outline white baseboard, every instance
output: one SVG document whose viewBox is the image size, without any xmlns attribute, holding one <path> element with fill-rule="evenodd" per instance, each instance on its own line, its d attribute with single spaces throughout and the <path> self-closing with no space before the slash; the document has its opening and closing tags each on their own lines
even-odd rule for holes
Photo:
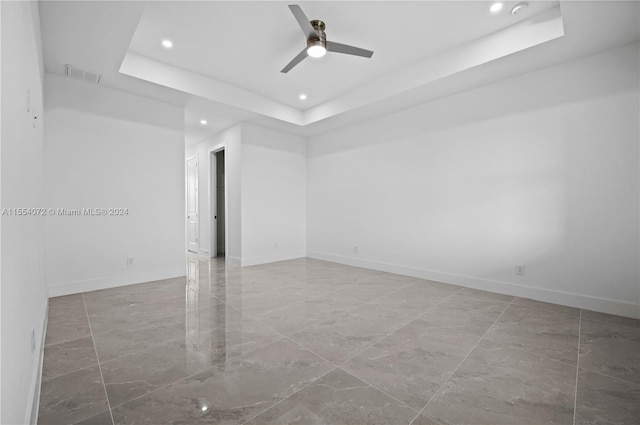
<svg viewBox="0 0 640 425">
<path fill-rule="evenodd" d="M 243 257 L 241 260 L 241 264 L 243 267 L 248 266 L 263 264 L 294 259 L 298 258 L 302 258 L 306 257 L 306 251 L 289 251 L 287 252 L 280 252 L 272 254 L 260 256 L 248 257 Z"/>
<path fill-rule="evenodd" d="M 185 265 L 164 269 L 143 271 L 121 275 L 105 277 L 88 280 L 70 282 L 50 285 L 49 290 L 50 297 L 54 297 L 111 288 L 140 283 L 179 277 L 187 275 Z"/>
<path fill-rule="evenodd" d="M 225 256 L 225 260 L 227 264 L 237 266 L 241 266 L 242 264 L 241 258 L 229 256 Z"/>
<path fill-rule="evenodd" d="M 430 280 L 498 293 L 562 305 L 640 319 L 640 306 L 634 303 L 554 290 L 532 287 L 509 282 L 484 279 L 470 276 L 460 275 L 387 263 L 320 252 L 308 251 L 307 256 L 311 258 L 323 260 L 392 273 Z"/>
<path fill-rule="evenodd" d="M 44 354 L 44 348 L 48 318 L 48 295 L 47 300 L 42 321 L 42 325 L 40 333 L 40 340 L 36 350 L 38 350 L 38 359 L 34 366 L 32 373 L 32 380 L 29 392 L 29 401 L 28 399 L 24 423 L 33 425 L 37 424 L 40 395 L 42 376 L 42 370 Z"/>
</svg>

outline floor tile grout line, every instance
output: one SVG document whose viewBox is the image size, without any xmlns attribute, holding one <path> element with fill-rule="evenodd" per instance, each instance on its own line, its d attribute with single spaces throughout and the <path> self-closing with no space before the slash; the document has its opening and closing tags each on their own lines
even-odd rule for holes
<svg viewBox="0 0 640 425">
<path fill-rule="evenodd" d="M 155 343 L 143 349 L 130 352 L 126 354 L 120 355 L 116 357 L 110 358 L 101 362 L 103 364 L 109 363 L 113 361 L 118 360 L 147 351 L 151 349 L 157 348 L 165 344 L 170 344 L 168 343 L 179 341 L 185 338 L 179 338 L 173 339 L 165 340 L 159 343 Z"/>
<path fill-rule="evenodd" d="M 582 367 L 581 370 L 591 373 L 595 374 L 624 383 L 629 384 L 640 387 L 640 382 L 636 382 L 627 380 L 617 377 L 606 374 L 586 368 Z"/>
<path fill-rule="evenodd" d="M 398 331 L 409 324 L 416 320 L 418 320 L 429 310 L 447 301 L 451 297 L 459 291 L 455 291 L 442 299 L 432 306 L 431 306 L 425 311 L 417 314 L 411 317 L 408 321 L 404 322 L 387 334 L 383 336 L 356 353 L 337 365 L 339 367 L 361 354 L 383 340 L 391 336 Z"/>
<path fill-rule="evenodd" d="M 388 293 L 382 295 L 369 301 L 365 301 L 354 307 L 340 312 L 338 314 L 342 315 L 353 311 L 364 306 L 372 303 L 401 290 L 410 286 L 414 284 L 409 284 L 401 288 Z M 248 316 L 250 319 L 260 321 L 259 316 L 247 313 L 223 300 L 220 300 L 228 306 Z M 304 331 L 316 325 L 331 319 L 324 317 L 294 332 L 294 334 Z M 275 328 L 269 325 L 264 324 L 266 326 L 282 335 L 289 337 L 289 336 L 281 332 Z M 338 293 L 337 291 L 328 290 L 324 292 L 331 292 Z M 290 305 L 294 303 L 290 303 L 286 305 Z M 455 293 L 459 291 L 453 292 Z"/>
<path fill-rule="evenodd" d="M 264 325 L 275 332 L 281 336 L 281 338 L 272 342 L 276 342 L 281 340 L 286 339 L 298 346 L 298 347 L 307 351 L 317 356 L 323 360 L 327 362 L 334 367 L 334 369 L 339 367 L 339 365 L 321 355 L 321 354 L 317 353 L 310 348 L 297 341 L 291 336 L 283 333 L 272 327 L 268 325 Z M 254 317 L 250 316 L 250 320 L 256 320 Z M 231 306 L 229 306 L 237 311 L 241 311 Z M 247 313 L 241 312 L 243 314 Z"/>
<path fill-rule="evenodd" d="M 44 346 L 45 348 L 48 347 L 59 345 L 72 342 L 81 339 L 90 337 L 87 335 L 82 337 L 67 340 L 63 340 L 57 341 L 53 343 L 45 344 Z"/>
<path fill-rule="evenodd" d="M 147 301 L 127 301 L 127 298 L 121 299 L 116 299 L 121 296 L 119 296 L 115 299 L 101 299 L 92 301 L 88 304 L 93 306 L 94 308 L 97 303 L 99 305 L 107 303 L 116 303 L 121 306 L 125 306 L 133 304 L 140 305 L 144 305 L 165 303 L 177 300 L 177 299 L 184 298 L 184 294 L 180 294 L 165 298 L 159 299 L 155 299 Z M 103 310 L 97 310 L 97 314 L 94 310 L 94 315 L 102 313 L 111 311 L 111 307 Z M 143 293 L 138 294 L 129 294 L 132 295 L 147 295 Z"/>
<path fill-rule="evenodd" d="M 104 392 L 107 403 L 108 408 L 111 419 L 113 425 L 115 425 L 115 423 L 112 412 L 109 398 L 106 387 L 98 353 L 97 348 L 93 334 L 91 323 L 88 313 L 85 297 L 83 292 L 82 297 L 84 306 L 86 315 L 87 315 L 87 319 L 92 340 L 100 374 Z"/>
<path fill-rule="evenodd" d="M 394 400 L 404 406 L 418 413 L 419 415 L 420 411 L 419 410 L 411 406 L 406 402 L 400 400 L 392 395 L 372 384 L 367 380 L 360 377 L 354 373 L 347 370 L 340 366 L 336 367 L 343 372 L 348 374 L 363 382 L 372 388 L 376 390 Z"/>
<path fill-rule="evenodd" d="M 484 335 L 478 339 L 478 341 L 465 357 L 461 361 L 458 365 L 447 377 L 435 392 L 418 414 L 413 420 L 412 422 L 422 414 L 423 414 L 427 407 L 440 391 L 457 371 L 461 366 L 475 350 L 490 330 L 500 319 L 507 310 L 512 304 L 516 298 L 515 298 L 507 305 L 505 307 L 501 314 L 500 314 L 488 328 Z"/>
<path fill-rule="evenodd" d="M 95 367 L 98 365 L 97 362 L 96 363 L 91 365 L 75 369 L 71 371 L 67 372 L 51 377 L 42 379 L 42 382 L 46 382 L 55 379 L 69 375 L 73 373 L 74 373 Z"/>
<path fill-rule="evenodd" d="M 411 322 L 419 318 L 433 308 L 443 303 L 455 294 L 457 294 L 463 288 L 459 288 L 459 289 L 447 295 L 433 305 L 430 306 L 420 313 L 413 317 L 408 321 L 404 323 L 397 329 L 395 329 L 387 335 L 374 343 L 368 346 L 365 350 L 369 348 L 376 343 L 396 332 L 400 328 L 405 326 Z M 365 302 L 361 305 L 352 309 L 345 311 L 339 314 L 348 313 L 369 304 L 373 304 L 378 301 L 386 297 L 396 293 L 415 284 L 410 284 L 395 291 L 390 292 L 372 300 Z M 351 359 L 356 356 L 353 356 L 348 359 L 345 362 Z M 364 350 L 358 353 L 355 355 L 361 354 Z M 298 331 L 299 332 L 308 328 L 308 327 Z M 341 362 L 338 366 L 342 365 L 344 362 Z M 320 322 L 316 322 L 317 325 Z"/>
<path fill-rule="evenodd" d="M 288 399 L 292 397 L 296 394 L 323 378 L 330 373 L 339 368 L 337 366 L 318 377 L 312 380 L 302 387 L 296 391 L 280 400 L 270 406 L 259 412 L 245 421 L 240 423 L 240 425 L 243 425 L 251 421 L 263 413 L 278 405 Z"/>
<path fill-rule="evenodd" d="M 337 364 L 314 351 L 305 345 L 297 341 L 291 336 L 284 334 L 276 329 L 272 328 L 267 325 L 266 326 L 298 345 L 300 347 L 325 360 L 336 367 L 341 367 L 345 363 L 367 350 L 379 342 L 389 337 L 403 327 L 416 320 L 426 312 L 422 312 L 413 317 L 400 325 L 395 329 L 376 340 L 342 362 Z M 459 291 L 453 293 L 446 296 L 441 301 L 428 308 L 431 308 L 442 303 Z M 295 333 L 301 332 L 305 328 Z"/>
<path fill-rule="evenodd" d="M 573 425 L 575 425 L 576 417 L 577 404 L 578 388 L 579 368 L 580 352 L 581 337 L 582 315 L 582 309 L 580 309 L 579 323 L 578 334 L 578 344 L 576 364 L 576 378 L 574 393 L 573 419 Z"/>
<path fill-rule="evenodd" d="M 127 357 L 136 354 L 149 350 L 153 348 L 156 348 L 164 344 L 168 344 L 173 342 L 180 341 L 185 338 L 181 337 L 182 338 L 176 338 L 164 340 L 161 342 L 151 344 L 150 346 L 143 349 L 129 352 L 128 353 L 111 358 L 102 361 L 102 363 L 107 363 Z M 73 372 L 69 372 L 58 376 L 62 376 Z M 153 321 L 144 322 L 144 324 L 154 322 Z M 82 368 L 73 371 L 80 370 L 88 368 L 87 367 Z M 110 332 L 118 329 L 115 328 L 107 332 Z M 180 315 L 176 315 L 175 317 L 182 316 Z M 165 319 L 157 319 L 161 321 Z"/>
<path fill-rule="evenodd" d="M 198 307 L 193 309 L 187 309 L 179 313 L 173 313 L 166 316 L 162 316 L 150 319 L 145 319 L 138 321 L 134 322 L 133 325 L 138 326 L 143 325 L 150 324 L 154 322 L 159 322 L 184 316 L 185 312 L 191 312 L 215 307 L 215 305 L 211 305 L 207 306 Z M 107 328 L 96 332 L 96 334 L 100 335 L 105 334 L 116 331 L 121 330 L 121 327 L 115 326 L 111 328 Z M 209 296 L 212 297 L 219 301 L 220 304 L 224 301 L 213 295 Z M 171 298 L 170 300 L 174 300 L 185 296 Z M 61 343 L 68 342 L 74 341 L 72 340 L 59 342 Z M 50 345 L 55 345 L 60 343 L 49 344 Z"/>
<path fill-rule="evenodd" d="M 134 323 L 136 326 L 141 325 L 150 324 L 154 322 L 158 322 L 173 318 L 176 318 L 184 315 L 184 312 L 180 313 L 176 313 L 168 316 L 151 319 L 142 320 Z M 81 339 L 91 337 L 88 335 L 77 338 L 60 340 L 51 343 L 45 343 L 44 347 L 56 346 L 59 345 L 72 342 Z M 109 328 L 95 332 L 95 334 L 100 335 L 109 333 L 115 331 L 122 329 L 118 327 L 112 327 L 114 328 Z M 205 309 L 215 307 L 215 304 L 210 306 L 205 306 L 190 310 L 189 311 Z M 83 307 L 88 322 L 90 321 L 87 307 L 83 305 Z M 222 303 L 223 301 L 218 298 L 214 296 L 212 296 Z"/>
<path fill-rule="evenodd" d="M 594 318 L 585 318 L 582 320 L 604 324 L 617 326 L 621 326 L 625 328 L 630 328 L 636 330 L 640 330 L 640 319 L 631 318 L 626 316 L 613 315 L 613 316 L 626 318 L 632 320 L 637 320 L 639 323 L 635 325 L 630 325 L 622 323 L 618 323 L 600 319 Z M 579 309 L 582 315 L 582 311 L 589 312 L 587 311 L 599 313 L 598 311 L 584 309 Z M 602 314 L 610 314 L 608 313 L 601 313 Z"/>
<path fill-rule="evenodd" d="M 83 422 L 86 423 L 85 421 L 94 417 L 100 415 L 104 414 L 106 412 L 110 412 L 110 410 L 108 409 L 98 413 L 90 418 L 82 419 L 78 421 L 72 423 L 69 425 L 77 425 L 83 423 Z M 45 425 L 47 425 L 46 423 Z"/>
<path fill-rule="evenodd" d="M 156 349 L 158 349 L 163 346 L 173 344 L 180 341 L 184 340 L 184 337 L 178 338 L 168 339 L 163 341 L 159 343 L 155 343 L 143 349 L 136 351 L 131 352 L 117 357 L 111 358 L 107 360 L 102 361 L 101 364 L 105 364 L 110 363 L 117 360 L 121 360 L 131 356 L 138 355 L 144 352 Z"/>
<path fill-rule="evenodd" d="M 160 316 L 155 318 L 142 320 L 143 321 L 134 321 L 134 325 L 149 323 L 155 321 L 164 320 L 170 318 L 177 317 L 185 312 L 181 313 L 172 313 L 165 316 Z M 184 295 L 180 295 L 182 296 L 173 297 L 169 299 L 158 301 L 153 301 L 146 303 L 137 303 L 140 304 L 151 304 L 177 300 L 181 298 L 184 299 Z M 118 326 L 113 326 L 115 327 L 103 329 L 96 332 L 97 334 L 101 334 L 106 333 L 119 329 Z M 88 310 L 85 304 L 85 311 L 87 311 L 87 319 L 89 320 Z M 198 310 L 201 308 L 208 308 L 206 307 L 197 307 L 199 308 L 188 310 L 190 311 L 194 310 Z M 126 325 L 131 325 L 129 324 L 123 324 Z"/>
<path fill-rule="evenodd" d="M 449 330 L 463 333 L 470 336 L 476 337 L 513 349 L 526 353 L 538 356 L 546 359 L 552 361 L 561 363 L 569 366 L 573 366 L 574 364 L 570 362 L 546 356 L 542 354 L 527 350 L 520 347 L 510 345 L 506 343 L 494 340 L 486 336 L 486 330 L 483 336 L 469 332 L 463 329 L 459 329 L 433 321 L 426 319 L 421 319 L 438 326 Z M 584 369 L 591 372 L 623 381 L 623 382 L 634 383 L 634 382 L 626 380 L 598 372 L 592 371 L 588 369 Z M 493 323 L 487 328 L 490 329 L 493 325 Z M 429 313 L 428 309 L 424 314 Z"/>
<path fill-rule="evenodd" d="M 497 344 L 522 352 L 540 357 L 550 361 L 561 363 L 568 366 L 574 366 L 574 364 L 568 361 L 550 357 L 543 354 L 527 350 L 523 348 L 511 345 L 507 343 L 493 340 L 485 335 L 482 339 Z M 640 383 L 638 382 L 631 381 L 587 368 L 582 367 L 582 370 L 616 380 L 622 382 L 634 385 L 640 385 Z M 581 342 L 580 334 L 581 332 L 581 318 L 579 315 L 578 342 L 578 355 L 577 359 L 579 359 L 579 346 Z M 445 325 L 440 325 L 446 328 L 455 330 L 454 328 L 450 328 Z M 576 367 L 580 368 L 577 360 Z M 458 330 L 461 332 L 468 333 L 462 330 Z M 585 319 L 589 321 L 591 319 Z"/>
<path fill-rule="evenodd" d="M 549 357 L 543 354 L 527 350 L 523 348 L 512 345 L 508 343 L 503 342 L 494 340 L 489 337 L 482 337 L 484 340 L 516 350 L 525 353 L 546 359 L 547 360 L 563 364 L 567 366 L 574 366 L 575 364 L 565 360 L 561 360 L 556 358 Z"/>
<path fill-rule="evenodd" d="M 463 291 L 464 287 L 461 287 L 445 297 L 444 298 L 433 305 L 430 306 L 417 317 L 420 318 L 428 313 L 433 309 L 440 306 L 442 304 L 443 304 L 451 298 Z M 442 326 L 437 323 L 432 322 L 428 320 L 424 320 L 426 321 L 440 326 Z M 455 285 L 450 285 L 453 286 Z"/>
<path fill-rule="evenodd" d="M 340 314 L 346 313 L 354 310 L 363 306 L 367 304 L 371 304 L 383 298 L 391 295 L 402 290 L 414 285 L 418 284 L 423 282 L 415 282 L 413 283 L 408 283 L 404 284 L 400 283 L 401 287 L 392 290 L 381 295 L 380 296 L 368 301 L 364 301 L 360 304 L 352 308 L 339 313 Z M 350 287 L 359 283 L 365 282 L 369 279 L 372 279 L 376 276 L 372 276 L 362 281 L 357 281 L 353 283 L 344 285 L 344 288 L 339 289 L 345 289 L 346 287 Z M 339 290 L 329 289 L 324 290 L 325 293 L 332 292 L 330 293 L 340 294 Z M 319 322 L 316 322 L 306 327 L 296 331 L 296 333 L 301 331 Z M 456 293 L 465 288 L 462 287 L 458 287 L 460 288 L 453 293 Z M 226 304 L 233 307 L 232 305 L 227 303 L 225 300 L 221 300 Z M 419 280 L 423 280 L 428 281 L 428 280 L 417 278 L 414 279 Z M 258 318 L 254 315 L 251 315 L 252 318 Z M 457 286 L 455 285 L 443 284 L 449 286 Z M 346 296 L 349 298 L 357 299 L 352 297 Z M 296 303 L 293 302 L 286 305 Z"/>
<path fill-rule="evenodd" d="M 129 352 L 125 354 L 114 357 L 107 360 L 103 360 L 102 363 L 108 363 L 117 360 L 155 348 L 163 345 L 183 340 L 184 336 L 176 338 L 163 340 L 162 342 L 154 343 L 147 347 L 143 349 L 138 350 Z M 184 312 L 173 316 L 163 318 L 150 320 L 151 321 L 141 322 L 143 324 L 149 324 L 155 321 L 163 321 L 170 318 L 175 318 L 179 317 L 184 316 Z M 114 328 L 106 332 L 111 332 L 120 329 Z M 222 301 L 216 305 L 224 303 Z M 202 309 L 208 308 L 210 307 L 202 307 Z M 212 308 L 216 306 L 210 306 Z M 215 329 L 216 327 L 212 328 Z"/>
<path fill-rule="evenodd" d="M 193 373 L 187 376 L 181 378 L 175 381 L 159 386 L 153 390 L 135 397 L 112 406 L 112 409 L 115 409 L 121 406 L 129 403 L 159 391 L 185 380 L 189 379 L 196 375 L 206 372 L 219 366 L 223 363 L 221 362 L 212 366 Z"/>
<path fill-rule="evenodd" d="M 327 362 L 335 368 L 339 367 L 338 366 L 323 356 L 317 353 L 293 339 L 291 336 L 287 335 L 268 325 L 264 324 L 262 325 L 270 329 L 276 333 L 280 335 L 280 338 L 273 341 L 266 345 L 271 345 L 272 343 L 286 339 L 292 342 L 301 348 L 317 356 L 323 360 Z M 231 308 L 243 314 L 247 314 L 232 306 L 228 305 Z M 251 320 L 258 320 L 255 317 L 248 315 Z M 239 357 L 248 353 L 244 353 Z"/>
</svg>

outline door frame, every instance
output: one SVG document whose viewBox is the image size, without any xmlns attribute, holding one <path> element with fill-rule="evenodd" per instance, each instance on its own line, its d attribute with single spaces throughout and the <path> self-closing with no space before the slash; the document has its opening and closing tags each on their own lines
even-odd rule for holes
<svg viewBox="0 0 640 425">
<path fill-rule="evenodd" d="M 185 159 L 185 244 L 186 252 L 194 252 L 189 250 L 189 220 L 188 216 L 189 212 L 188 196 L 189 198 L 188 175 L 189 171 L 188 166 L 189 161 L 195 160 L 196 167 L 195 190 L 195 207 L 197 216 L 196 233 L 196 241 L 197 247 L 195 253 L 199 255 L 200 247 L 200 233 L 199 235 L 200 227 L 199 200 L 199 160 L 197 155 Z"/>
<path fill-rule="evenodd" d="M 210 241 L 210 248 L 209 257 L 217 257 L 217 223 L 215 218 L 217 207 L 217 173 L 216 154 L 221 151 L 225 151 L 224 162 L 225 171 L 224 176 L 224 188 L 225 218 L 224 228 L 225 236 L 225 249 L 224 256 L 226 260 L 228 253 L 228 191 L 227 187 L 228 163 L 226 143 L 222 143 L 213 147 L 208 150 L 209 162 L 209 205 Z"/>
</svg>

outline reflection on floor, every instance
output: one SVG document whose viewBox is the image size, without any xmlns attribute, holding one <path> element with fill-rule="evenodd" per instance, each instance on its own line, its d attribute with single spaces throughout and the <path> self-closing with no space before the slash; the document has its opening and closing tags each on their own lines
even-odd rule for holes
<svg viewBox="0 0 640 425">
<path fill-rule="evenodd" d="M 224 261 L 188 259 L 188 277 L 173 279 L 50 299 L 38 424 L 292 424 L 637 424 L 640 417 L 640 321 L 311 259 L 301 259 L 244 268 L 225 266 Z"/>
</svg>

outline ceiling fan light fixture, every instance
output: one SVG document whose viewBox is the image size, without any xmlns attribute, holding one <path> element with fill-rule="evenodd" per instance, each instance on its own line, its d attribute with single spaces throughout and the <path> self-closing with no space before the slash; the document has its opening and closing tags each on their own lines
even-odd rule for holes
<svg viewBox="0 0 640 425">
<path fill-rule="evenodd" d="M 370 59 L 374 52 L 369 50 L 331 41 L 327 41 L 325 30 L 326 26 L 324 22 L 320 20 L 309 20 L 302 10 L 299 5 L 289 5 L 289 8 L 293 14 L 305 36 L 307 41 L 306 47 L 299 52 L 281 71 L 281 73 L 287 73 L 308 56 L 316 58 L 322 57 L 329 51 L 334 53 L 338 53 L 363 57 Z"/>
<path fill-rule="evenodd" d="M 308 43 L 307 52 L 308 56 L 316 58 L 322 57 L 326 54 L 327 50 L 323 43 L 319 40 L 313 40 L 315 41 L 311 41 Z"/>
</svg>

